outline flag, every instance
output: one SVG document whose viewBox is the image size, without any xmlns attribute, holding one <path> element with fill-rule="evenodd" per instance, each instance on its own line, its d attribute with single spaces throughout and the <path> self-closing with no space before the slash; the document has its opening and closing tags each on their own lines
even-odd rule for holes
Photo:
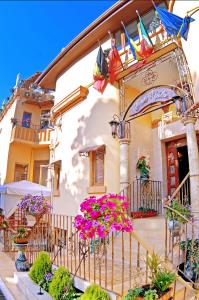
<svg viewBox="0 0 199 300">
<path fill-rule="evenodd" d="M 109 74 L 109 80 L 111 84 L 113 84 L 116 78 L 117 71 L 122 67 L 122 64 L 120 56 L 118 51 L 115 45 L 115 40 L 113 39 L 111 39 L 111 49 L 109 53 L 109 70 L 108 68 Z"/>
<path fill-rule="evenodd" d="M 100 45 L 98 52 L 95 65 L 94 67 L 93 74 L 94 82 L 95 80 L 93 87 L 99 91 L 99 92 L 103 93 L 106 86 L 108 82 L 108 65 L 103 51 L 101 46 Z"/>
<path fill-rule="evenodd" d="M 139 52 L 139 54 L 142 58 L 146 58 L 149 57 L 152 53 L 154 49 L 152 42 L 150 38 L 142 20 L 140 16 L 139 17 L 139 24 L 138 29 L 140 40 L 140 44 L 141 48 Z"/>
<path fill-rule="evenodd" d="M 155 8 L 164 27 L 168 34 L 168 35 L 172 36 L 176 36 L 180 35 L 182 37 L 186 40 L 188 34 L 189 24 L 194 21 L 194 19 L 190 17 L 185 17 L 184 19 L 170 12 L 165 9 L 159 7 L 155 5 Z"/>
<path fill-rule="evenodd" d="M 128 40 L 128 44 L 129 43 L 132 54 L 135 60 L 142 60 L 142 57 L 140 56 L 139 47 L 137 45 L 129 35 L 124 25 L 122 24 L 124 28 L 126 36 Z"/>
<path fill-rule="evenodd" d="M 192 22 L 196 20 L 188 16 L 186 16 L 183 20 L 183 22 L 180 28 L 178 35 L 179 35 L 185 39 L 186 41 L 188 37 L 188 35 L 189 29 L 191 21 Z"/>
</svg>

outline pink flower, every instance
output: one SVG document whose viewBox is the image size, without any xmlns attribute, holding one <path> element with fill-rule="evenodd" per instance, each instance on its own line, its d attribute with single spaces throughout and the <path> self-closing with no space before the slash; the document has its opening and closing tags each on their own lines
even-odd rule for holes
<svg viewBox="0 0 199 300">
<path fill-rule="evenodd" d="M 93 238 L 97 236 L 100 238 L 104 238 L 109 235 L 110 232 L 115 231 L 121 231 L 132 232 L 133 228 L 131 219 L 127 215 L 127 211 L 128 203 L 125 197 L 115 194 L 108 194 L 99 198 L 93 197 L 86 198 L 84 202 L 81 203 L 80 208 L 83 215 L 76 215 L 74 225 L 80 234 L 80 238 L 84 240 Z"/>
</svg>

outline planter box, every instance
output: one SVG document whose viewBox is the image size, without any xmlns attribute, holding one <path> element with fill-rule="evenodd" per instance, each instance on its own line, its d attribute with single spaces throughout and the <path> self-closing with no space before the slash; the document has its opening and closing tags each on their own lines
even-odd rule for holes
<svg viewBox="0 0 199 300">
<path fill-rule="evenodd" d="M 148 211 L 144 212 L 138 211 L 136 212 L 132 212 L 131 215 L 134 219 L 141 218 L 147 218 L 157 216 L 157 212 L 155 211 Z"/>
<path fill-rule="evenodd" d="M 156 299 L 163 300 L 168 300 L 172 299 L 172 296 L 173 292 L 171 291 L 173 291 L 171 287 L 166 293 Z M 136 300 L 142 300 L 145 298 L 143 297 L 136 297 Z"/>
</svg>

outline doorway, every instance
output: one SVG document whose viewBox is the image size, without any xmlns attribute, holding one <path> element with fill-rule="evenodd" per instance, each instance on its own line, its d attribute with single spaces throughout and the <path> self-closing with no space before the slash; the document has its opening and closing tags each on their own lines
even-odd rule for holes
<svg viewBox="0 0 199 300">
<path fill-rule="evenodd" d="M 168 192 L 168 196 L 172 196 L 175 191 L 186 176 L 187 175 L 189 171 L 188 152 L 186 143 L 186 139 L 180 139 L 182 140 L 178 140 L 167 143 L 167 172 Z M 190 201 L 190 185 L 188 180 L 185 187 L 183 186 L 180 191 L 176 196 L 180 198 L 183 203 L 189 203 Z"/>
<path fill-rule="evenodd" d="M 183 147 L 178 147 L 177 149 L 178 165 L 179 181 L 180 184 L 182 181 L 188 173 L 189 172 L 189 168 L 188 155 L 187 146 L 181 146 Z"/>
</svg>

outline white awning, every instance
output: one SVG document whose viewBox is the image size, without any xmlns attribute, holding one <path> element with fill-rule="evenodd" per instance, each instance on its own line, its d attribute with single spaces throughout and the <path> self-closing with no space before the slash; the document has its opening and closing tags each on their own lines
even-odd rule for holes
<svg viewBox="0 0 199 300">
<path fill-rule="evenodd" d="M 51 189 L 45 186 L 30 182 L 31 181 L 21 180 L 23 181 L 14 182 L 10 183 L 0 186 L 0 193 L 4 193 L 22 196 L 25 195 L 29 194 L 34 195 L 39 195 L 43 194 L 44 197 L 50 197 L 51 195 Z"/>
</svg>

